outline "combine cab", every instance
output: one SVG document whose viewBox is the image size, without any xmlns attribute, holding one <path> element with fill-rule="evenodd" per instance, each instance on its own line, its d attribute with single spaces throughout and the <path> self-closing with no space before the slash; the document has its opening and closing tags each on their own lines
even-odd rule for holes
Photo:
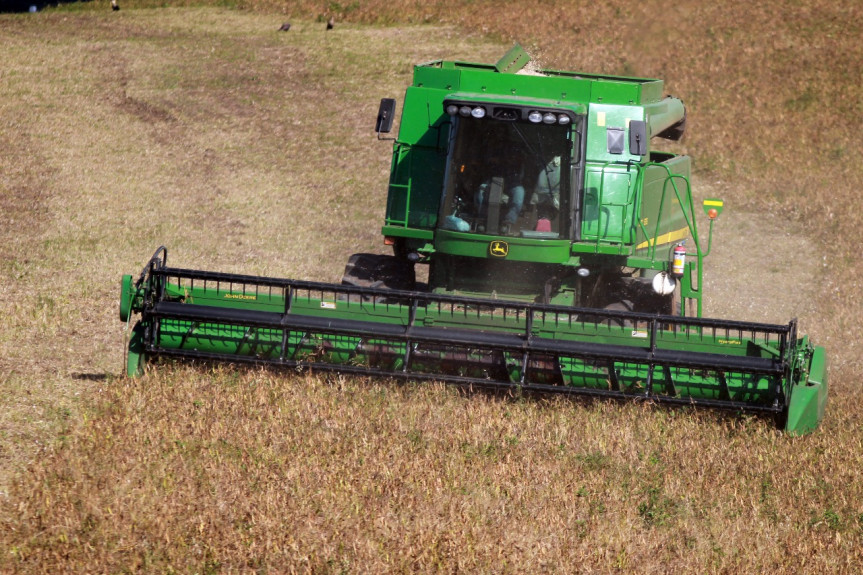
<svg viewBox="0 0 863 575">
<path fill-rule="evenodd" d="M 413 85 L 407 90 L 399 134 L 395 143 L 383 234 L 394 255 L 354 254 L 349 260 L 341 286 L 167 267 L 167 249 L 159 248 L 137 279 L 123 277 L 121 319 L 140 313 L 129 343 L 127 373 L 139 374 L 150 357 L 169 356 L 311 368 L 369 375 L 440 380 L 477 386 L 648 400 L 768 414 L 795 435 L 813 430 L 823 416 L 827 393 L 825 352 L 797 334 L 796 323 L 774 325 L 702 318 L 702 263 L 710 250 L 713 222 L 723 209 L 722 200 L 710 199 L 702 205 L 709 227 L 705 246 L 696 227 L 697 211 L 689 186 L 690 158 L 651 150 L 652 137 L 680 138 L 686 121 L 682 101 L 662 95 L 662 81 L 549 71 L 522 72 L 529 58 L 517 45 L 495 65 L 438 61 L 416 67 Z M 383 100 L 376 128 L 379 135 L 391 132 L 396 101 Z M 427 282 L 417 282 L 417 266 L 427 266 Z"/>
</svg>

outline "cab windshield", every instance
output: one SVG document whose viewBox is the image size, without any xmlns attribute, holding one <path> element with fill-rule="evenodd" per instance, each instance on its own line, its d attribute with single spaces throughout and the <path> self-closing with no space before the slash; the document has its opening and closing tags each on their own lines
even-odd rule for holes
<svg viewBox="0 0 863 575">
<path fill-rule="evenodd" d="M 515 236 L 553 239 L 569 236 L 570 191 L 572 154 L 577 147 L 572 145 L 573 126 L 566 125 L 497 120 L 490 118 L 455 117 L 451 134 L 451 143 L 440 223 L 443 229 L 468 233 Z"/>
</svg>

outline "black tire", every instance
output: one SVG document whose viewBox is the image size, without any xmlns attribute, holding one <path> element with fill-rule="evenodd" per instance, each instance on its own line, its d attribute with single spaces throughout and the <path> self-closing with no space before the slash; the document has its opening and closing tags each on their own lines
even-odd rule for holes
<svg viewBox="0 0 863 575">
<path fill-rule="evenodd" d="M 599 314 L 595 315 L 591 314 L 586 314 L 579 317 L 580 321 L 599 324 L 604 324 L 609 326 L 626 327 L 631 327 L 632 323 L 629 319 L 625 318 L 608 317 L 608 316 Z M 601 308 L 602 311 L 629 312 L 633 312 L 633 305 L 631 301 L 627 300 L 620 300 L 608 304 Z"/>
<path fill-rule="evenodd" d="M 395 256 L 362 253 L 350 255 L 342 280 L 342 285 L 380 289 L 401 290 L 411 291 L 415 289 L 416 283 L 413 263 Z"/>
<path fill-rule="evenodd" d="M 399 259 L 406 260 L 409 252 L 406 242 L 405 238 L 395 238 L 392 247 L 394 256 Z"/>
<path fill-rule="evenodd" d="M 610 311 L 629 312 L 635 311 L 635 307 L 632 301 L 626 300 L 621 300 L 605 306 L 604 310 Z M 615 318 L 610 318 L 608 321 L 609 325 L 623 327 L 632 327 L 633 325 L 629 319 Z"/>
</svg>

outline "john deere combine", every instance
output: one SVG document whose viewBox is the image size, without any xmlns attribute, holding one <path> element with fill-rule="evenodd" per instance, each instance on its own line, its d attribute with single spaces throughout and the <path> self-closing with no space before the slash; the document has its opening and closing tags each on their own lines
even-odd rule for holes
<svg viewBox="0 0 863 575">
<path fill-rule="evenodd" d="M 702 203 L 709 226 L 706 242 L 695 225 L 699 214 L 690 192 L 690 158 L 651 149 L 652 137 L 679 139 L 685 129 L 685 109 L 680 99 L 664 96 L 661 80 L 604 76 L 548 70 L 524 71 L 530 59 L 518 45 L 494 65 L 438 61 L 417 66 L 405 99 L 399 133 L 395 140 L 383 235 L 394 255 L 355 254 L 349 259 L 341 286 L 168 267 L 166 248 L 158 248 L 138 278 L 123 277 L 120 316 L 127 323 L 138 313 L 129 341 L 127 371 L 138 375 L 151 357 L 166 356 L 320 369 L 367 375 L 440 380 L 477 386 L 636 399 L 682 405 L 698 405 L 770 415 L 790 433 L 809 433 L 822 419 L 827 397 L 826 353 L 797 332 L 796 322 L 778 325 L 701 318 L 703 261 L 710 250 L 713 223 L 724 205 L 716 198 Z M 391 132 L 396 101 L 382 100 L 376 130 L 379 135 Z M 427 281 L 417 282 L 417 266 L 427 266 Z"/>
</svg>

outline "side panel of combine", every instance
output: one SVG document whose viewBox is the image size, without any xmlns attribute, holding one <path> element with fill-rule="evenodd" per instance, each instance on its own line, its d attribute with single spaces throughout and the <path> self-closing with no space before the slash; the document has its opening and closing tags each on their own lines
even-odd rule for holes
<svg viewBox="0 0 863 575">
<path fill-rule="evenodd" d="M 387 226 L 433 230 L 437 221 L 440 192 L 442 186 L 444 165 L 440 160 L 441 155 L 436 149 L 419 146 L 398 145 L 394 151 L 385 222 Z"/>
<path fill-rule="evenodd" d="M 602 165 L 588 165 L 583 203 L 582 240 L 593 240 L 612 243 L 631 243 L 633 230 L 634 194 L 633 182 L 636 172 L 623 170 L 616 166 Z"/>
<path fill-rule="evenodd" d="M 642 121 L 644 117 L 643 108 L 639 106 L 625 105 L 590 104 L 588 116 L 586 157 L 588 162 L 617 163 L 641 162 L 643 157 L 630 152 L 630 125 L 632 121 Z"/>
<path fill-rule="evenodd" d="M 643 109 L 638 106 L 591 104 L 587 118 L 586 168 L 581 235 L 582 241 L 595 241 L 599 243 L 628 244 L 633 243 L 636 226 L 635 217 L 636 187 L 639 163 L 643 158 L 633 153 L 630 141 L 630 122 L 643 120 Z"/>
<path fill-rule="evenodd" d="M 445 152 L 449 136 L 449 123 L 442 121 L 442 96 L 438 90 L 412 87 L 407 90 L 398 139 L 394 149 L 386 215 L 386 226 L 432 230 L 436 225 L 446 160 Z"/>
</svg>

